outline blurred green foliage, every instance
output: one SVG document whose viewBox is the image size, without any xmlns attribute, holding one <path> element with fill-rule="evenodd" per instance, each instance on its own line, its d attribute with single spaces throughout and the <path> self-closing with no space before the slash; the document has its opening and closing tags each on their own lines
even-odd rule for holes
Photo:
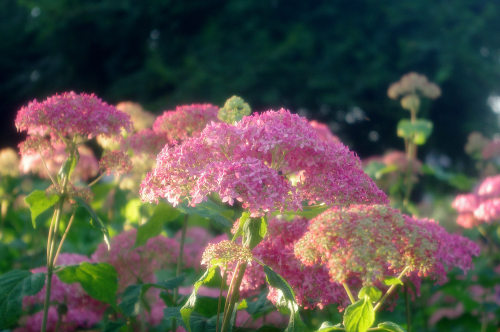
<svg viewBox="0 0 500 332">
<path fill-rule="evenodd" d="M 435 125 L 429 144 L 435 150 L 455 157 L 462 155 L 467 134 L 474 129 L 490 134 L 497 130 L 497 121 L 486 102 L 488 95 L 500 93 L 500 40 L 496 32 L 500 31 L 500 4 L 494 1 L 476 0 L 437 1 L 433 0 L 407 1 L 346 0 L 312 1 L 192 0 L 188 1 L 78 0 L 5 0 L 0 3 L 0 95 L 2 111 L 9 113 L 8 130 L 2 132 L 2 145 L 12 145 L 17 140 L 11 124 L 16 110 L 34 97 L 41 98 L 62 90 L 93 91 L 109 102 L 117 102 L 124 99 L 138 101 L 157 112 L 180 103 L 204 101 L 220 104 L 233 93 L 242 96 L 257 110 L 285 106 L 295 111 L 306 110 L 309 116 L 330 123 L 343 140 L 362 155 L 379 153 L 389 146 L 403 148 L 393 133 L 402 115 L 398 104 L 386 97 L 387 86 L 408 71 L 420 71 L 442 87 L 443 96 L 430 106 L 424 104 L 422 117 L 429 118 Z M 369 141 L 368 136 L 371 130 L 378 132 L 379 140 Z M 364 112 L 349 118 L 349 113 L 359 108 Z"/>
</svg>

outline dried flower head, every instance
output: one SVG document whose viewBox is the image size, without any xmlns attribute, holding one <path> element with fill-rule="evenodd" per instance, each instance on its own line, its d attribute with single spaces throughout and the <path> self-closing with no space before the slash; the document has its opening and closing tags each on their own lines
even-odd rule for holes
<svg viewBox="0 0 500 332">
<path fill-rule="evenodd" d="M 202 256 L 201 264 L 207 266 L 220 266 L 224 267 L 227 263 L 248 262 L 252 261 L 252 254 L 249 248 L 243 246 L 234 242 L 228 240 L 224 240 L 214 244 L 212 242 L 207 246 Z"/>
<path fill-rule="evenodd" d="M 227 99 L 224 105 L 218 112 L 218 118 L 222 121 L 228 123 L 234 123 L 242 119 L 243 117 L 251 114 L 251 109 L 248 103 L 245 102 L 241 97 L 237 96 L 232 96 L 231 98 Z"/>
<path fill-rule="evenodd" d="M 436 84 L 429 81 L 426 76 L 413 72 L 403 75 L 400 80 L 390 85 L 388 92 L 388 96 L 392 99 L 397 99 L 409 95 L 418 95 L 432 99 L 437 99 L 441 94 L 441 90 Z"/>
<path fill-rule="evenodd" d="M 119 135 L 122 129 L 128 130 L 132 127 L 128 115 L 119 111 L 113 106 L 109 105 L 93 94 L 77 94 L 72 91 L 54 95 L 41 102 L 34 100 L 19 110 L 15 122 L 16 126 L 19 131 L 26 131 L 30 135 L 50 135 L 54 138 L 61 137 L 72 138 L 76 135 L 82 139 L 90 139 L 99 135 L 111 136 L 115 135 Z"/>
<path fill-rule="evenodd" d="M 5 148 L 0 150 L 0 176 L 8 176 L 15 177 L 19 175 L 19 159 L 18 155 L 14 149 L 10 148 Z"/>
<path fill-rule="evenodd" d="M 156 167 L 147 176 L 141 186 L 141 195 L 144 200 L 153 201 L 164 198 L 175 205 L 186 197 L 194 205 L 203 201 L 210 193 L 216 193 L 226 202 L 232 204 L 236 199 L 255 216 L 274 210 L 295 209 L 302 207 L 300 202 L 336 204 L 386 202 L 387 198 L 363 171 L 358 157 L 340 143 L 322 141 L 315 130 L 305 119 L 282 109 L 278 112 L 272 111 L 245 117 L 234 125 L 223 123 L 211 123 L 197 136 L 186 140 L 181 144 L 171 147 L 166 147 L 158 154 Z M 296 180 L 292 184 L 291 177 Z"/>
<path fill-rule="evenodd" d="M 165 111 L 161 116 L 157 117 L 153 125 L 153 130 L 158 133 L 166 134 L 170 142 L 182 141 L 202 131 L 206 125 L 213 121 L 218 121 L 217 115 L 218 107 L 210 104 L 194 104 L 190 105 L 177 106 L 175 110 Z"/>
</svg>

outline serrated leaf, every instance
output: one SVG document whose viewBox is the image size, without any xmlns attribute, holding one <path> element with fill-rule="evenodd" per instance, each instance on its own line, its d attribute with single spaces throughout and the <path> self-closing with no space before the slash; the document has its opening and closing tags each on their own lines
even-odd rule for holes
<svg viewBox="0 0 500 332">
<path fill-rule="evenodd" d="M 174 220 L 181 214 L 178 210 L 167 204 L 159 204 L 156 208 L 149 220 L 144 224 L 138 227 L 135 244 L 134 246 L 137 247 L 145 244 L 147 241 L 149 239 L 160 234 L 163 229 L 164 223 Z"/>
<path fill-rule="evenodd" d="M 92 225 L 97 228 L 102 232 L 104 240 L 107 246 L 108 250 L 110 249 L 110 244 L 109 233 L 107 228 L 103 222 L 89 204 L 86 203 L 82 198 L 78 197 L 73 197 L 73 199 L 77 202 L 79 206 L 84 208 L 89 214 L 91 217 L 93 221 Z"/>
<path fill-rule="evenodd" d="M 420 119 L 413 122 L 407 119 L 403 119 L 398 123 L 397 130 L 397 136 L 413 141 L 416 145 L 423 145 L 432 132 L 433 126 L 432 122 L 424 119 Z"/>
<path fill-rule="evenodd" d="M 403 283 L 399 278 L 395 277 L 386 277 L 383 281 L 383 282 L 386 286 L 399 285 L 403 285 Z"/>
<path fill-rule="evenodd" d="M 271 268 L 264 264 L 263 266 L 266 277 L 266 280 L 270 286 L 279 290 L 278 300 L 276 301 L 276 305 L 281 311 L 288 312 L 290 315 L 289 322 L 285 332 L 299 332 L 306 331 L 307 329 L 300 316 L 299 309 L 298 305 L 295 300 L 295 296 L 293 290 L 283 277 L 282 277 Z"/>
<path fill-rule="evenodd" d="M 402 327 L 395 323 L 391 322 L 382 322 L 377 325 L 377 328 L 381 329 L 382 331 L 397 332 L 406 332 Z"/>
<path fill-rule="evenodd" d="M 366 286 L 362 287 L 358 294 L 358 299 L 367 298 L 372 302 L 376 302 L 380 299 L 382 295 L 382 291 L 377 288 L 373 286 Z"/>
<path fill-rule="evenodd" d="M 115 306 L 116 302 L 116 294 L 118 287 L 117 273 L 112 265 L 105 263 L 92 264 L 87 262 L 82 262 L 81 264 L 77 265 L 66 266 L 57 272 L 58 277 L 62 282 L 69 283 L 73 283 L 78 282 L 87 293 L 92 297 L 102 302 Z"/>
<path fill-rule="evenodd" d="M 189 332 L 191 332 L 190 319 L 191 315 L 195 308 L 197 297 L 197 293 L 199 288 L 203 285 L 209 282 L 215 276 L 216 268 L 217 267 L 213 266 L 208 269 L 205 272 L 193 285 L 193 290 L 190 296 L 186 302 L 182 307 L 180 311 L 184 324 Z"/>
<path fill-rule="evenodd" d="M 45 283 L 45 273 L 38 273 L 34 274 L 29 271 L 21 270 L 12 270 L 0 276 L 0 329 L 6 329 L 16 324 L 17 321 L 22 313 L 22 301 L 25 296 L 29 296 L 37 294 L 43 287 Z"/>
<path fill-rule="evenodd" d="M 375 313 L 371 301 L 365 297 L 350 305 L 346 308 L 343 319 L 343 324 L 347 332 L 365 332 L 371 327 L 375 320 Z"/>
<path fill-rule="evenodd" d="M 28 205 L 31 213 L 31 217 L 33 226 L 36 230 L 36 218 L 41 214 L 54 205 L 59 201 L 60 197 L 55 194 L 47 196 L 46 192 L 41 190 L 35 190 L 29 194 L 25 199 L 26 204 Z"/>
<path fill-rule="evenodd" d="M 194 206 L 195 207 L 190 206 L 186 203 L 182 203 L 176 206 L 181 212 L 188 214 L 195 214 L 209 219 L 215 222 L 220 228 L 224 229 L 228 229 L 232 227 L 233 221 L 234 211 L 222 205 L 218 204 L 211 199 L 207 199 L 207 200 Z"/>
<path fill-rule="evenodd" d="M 339 331 L 343 331 L 345 330 L 340 323 L 338 324 L 333 325 L 333 323 L 326 321 L 324 322 L 323 322 L 318 330 L 315 331 L 318 332 L 322 332 Z"/>
</svg>

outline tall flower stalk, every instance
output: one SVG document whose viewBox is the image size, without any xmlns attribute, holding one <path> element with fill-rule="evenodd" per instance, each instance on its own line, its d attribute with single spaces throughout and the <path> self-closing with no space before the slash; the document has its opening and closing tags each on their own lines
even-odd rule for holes
<svg viewBox="0 0 500 332">
<path fill-rule="evenodd" d="M 107 104 L 94 95 L 82 94 L 67 92 L 49 97 L 43 102 L 33 101 L 19 110 L 16 119 L 16 126 L 18 130 L 27 132 L 28 138 L 20 146 L 22 156 L 38 154 L 52 183 L 51 187 L 44 193 L 33 192 L 27 199 L 27 203 L 32 207 L 39 205 L 49 207 L 55 205 L 49 229 L 47 244 L 47 277 L 46 290 L 43 308 L 42 332 L 46 332 L 51 295 L 52 278 L 57 264 L 57 259 L 65 239 L 73 223 L 74 211 L 70 218 L 63 234 L 58 240 L 59 231 L 63 216 L 63 209 L 68 201 L 73 205 L 77 202 L 84 202 L 90 192 L 88 186 L 74 187 L 72 179 L 72 175 L 79 162 L 79 147 L 89 140 L 99 135 L 111 137 L 119 135 L 122 129 L 129 130 L 131 125 L 128 115 Z M 64 145 L 64 154 L 66 158 L 61 163 L 60 169 L 57 175 L 52 174 L 52 170 L 47 166 L 49 161 L 53 164 L 53 160 L 45 160 L 54 156 L 54 147 Z M 116 166 L 109 162 L 104 166 L 108 168 Z M 37 214 L 44 212 L 35 207 Z M 32 214 L 36 212 L 32 209 Z"/>
</svg>

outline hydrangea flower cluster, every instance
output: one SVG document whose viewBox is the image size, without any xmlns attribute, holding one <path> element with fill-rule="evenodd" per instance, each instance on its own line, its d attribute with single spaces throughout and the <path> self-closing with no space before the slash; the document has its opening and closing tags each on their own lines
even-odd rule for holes
<svg viewBox="0 0 500 332">
<path fill-rule="evenodd" d="M 59 326 L 59 330 L 69 331 L 73 331 L 90 328 L 100 321 L 105 310 L 106 306 L 88 295 L 78 283 L 68 284 L 61 282 L 57 276 L 53 274 L 52 281 L 51 303 L 56 304 L 51 306 L 49 310 L 47 326 L 47 331 L 55 331 L 58 320 L 57 305 L 66 305 L 68 309 L 67 313 L 63 316 Z M 38 332 L 42 324 L 43 312 L 39 311 L 32 315 L 21 318 L 19 327 L 14 330 L 16 332 Z M 59 265 L 72 265 L 90 261 L 86 256 L 75 254 L 69 254 L 63 253 L 58 258 Z M 25 297 L 23 301 L 23 308 L 27 310 L 43 304 L 45 293 L 45 286 L 37 295 Z M 41 267 L 36 269 L 32 270 L 33 273 L 46 272 L 46 267 Z"/>
<path fill-rule="evenodd" d="M 132 168 L 132 164 L 127 154 L 121 151 L 110 151 L 105 153 L 102 157 L 99 162 L 99 167 L 105 172 L 109 175 L 113 173 L 118 175 L 128 173 Z"/>
<path fill-rule="evenodd" d="M 147 243 L 142 246 L 134 248 L 137 232 L 135 228 L 121 233 L 113 238 L 112 238 L 109 251 L 105 244 L 100 244 L 92 256 L 92 260 L 96 262 L 105 262 L 111 264 L 116 270 L 118 274 L 119 292 L 124 290 L 128 285 L 139 283 L 156 282 L 154 271 L 164 268 L 175 262 L 179 252 L 179 245 L 175 239 L 168 238 L 164 236 L 157 236 L 149 239 Z"/>
<path fill-rule="evenodd" d="M 496 175 L 485 179 L 477 188 L 474 192 L 467 194 L 462 194 L 457 196 L 452 203 L 452 206 L 458 211 L 457 224 L 465 228 L 471 228 L 484 223 L 489 223 L 500 220 L 500 175 Z"/>
<path fill-rule="evenodd" d="M 318 137 L 318 133 L 305 119 L 286 110 L 283 109 L 245 117 L 234 125 L 223 123 L 211 123 L 197 136 L 186 140 L 181 144 L 171 147 L 166 147 L 158 154 L 156 167 L 146 177 L 141 186 L 141 195 L 144 201 L 156 201 L 160 198 L 165 198 L 175 206 L 187 198 L 193 206 L 204 201 L 209 194 L 217 193 L 223 201 L 232 204 L 237 200 L 255 216 L 275 210 L 300 209 L 303 202 L 335 204 L 387 202 L 386 196 L 363 171 L 358 157 L 340 143 L 323 141 Z"/>
<path fill-rule="evenodd" d="M 39 151 L 31 151 L 22 154 L 19 167 L 22 174 L 32 173 L 36 174 L 41 178 L 47 178 L 48 176 L 45 167 L 42 162 L 42 157 L 50 174 L 57 174 L 62 165 L 68 157 L 65 144 L 58 143 L 51 147 Z M 92 150 L 83 145 L 78 146 L 79 161 L 72 175 L 76 179 L 83 181 L 86 181 L 96 176 L 99 170 L 99 164 Z"/>
<path fill-rule="evenodd" d="M 85 140 L 101 135 L 110 136 L 119 135 L 122 128 L 127 130 L 131 128 L 131 124 L 128 115 L 119 111 L 113 106 L 109 105 L 93 94 L 77 93 L 72 91 L 54 95 L 41 102 L 34 100 L 27 105 L 19 110 L 15 122 L 16 126 L 19 131 L 25 131 L 30 135 L 37 135 L 42 136 L 49 135 L 54 139 L 61 137 L 70 138 L 77 136 Z"/>
<path fill-rule="evenodd" d="M 158 133 L 162 133 L 166 135 L 170 143 L 182 141 L 202 131 L 205 126 L 213 121 L 217 122 L 218 107 L 210 104 L 193 104 L 191 105 L 187 105 L 177 106 L 175 110 L 165 111 L 161 116 L 157 117 L 153 125 L 153 130 Z"/>
<path fill-rule="evenodd" d="M 392 99 L 397 99 L 404 96 L 412 94 L 419 94 L 430 99 L 436 99 L 441 95 L 441 91 L 439 87 L 435 84 L 429 81 L 426 76 L 413 72 L 411 72 L 403 76 L 402 76 L 400 80 L 390 85 L 388 89 L 388 96 Z"/>
<path fill-rule="evenodd" d="M 133 129 L 136 131 L 140 131 L 151 127 L 155 120 L 155 115 L 143 109 L 141 105 L 137 103 L 128 101 L 117 103 L 116 107 L 118 110 L 123 112 L 129 115 L 132 123 Z"/>
<path fill-rule="evenodd" d="M 213 266 L 225 266 L 226 264 L 240 262 L 247 262 L 251 261 L 253 256 L 249 248 L 243 246 L 232 241 L 227 240 L 223 240 L 217 243 L 210 243 L 206 248 L 202 256 L 201 264 L 208 267 Z"/>
<path fill-rule="evenodd" d="M 326 267 L 321 265 L 314 265 L 306 268 L 294 253 L 294 244 L 307 232 L 308 220 L 304 218 L 298 217 L 291 221 L 277 218 L 270 219 L 268 223 L 268 232 L 265 239 L 253 249 L 253 255 L 285 278 L 295 292 L 297 304 L 306 309 L 322 308 L 329 304 L 337 304 L 341 307 L 345 307 L 349 302 L 342 285 L 331 281 Z M 252 264 L 247 269 L 239 292 L 244 296 L 252 295 L 266 284 L 265 275 L 261 266 L 257 264 Z M 271 287 L 267 298 L 275 304 L 279 298 L 278 290 Z"/>
<path fill-rule="evenodd" d="M 0 150 L 0 176 L 9 176 L 14 177 L 19 174 L 19 158 L 15 150 L 11 148 L 5 148 Z"/>
<path fill-rule="evenodd" d="M 458 267 L 465 271 L 471 267 L 471 257 L 479 255 L 479 247 L 473 242 L 458 235 L 449 234 L 435 222 L 428 220 L 420 220 L 401 215 L 398 210 L 379 205 L 358 205 L 347 209 L 333 208 L 324 212 L 310 221 L 309 229 L 295 245 L 295 254 L 305 265 L 322 264 L 327 267 L 332 281 L 343 283 L 354 277 L 361 280 L 364 285 L 372 285 L 382 281 L 388 276 L 393 276 L 402 272 L 404 268 L 409 268 L 407 275 L 411 274 L 415 277 L 431 277 L 439 282 L 446 280 L 446 272 L 453 267 Z"/>
</svg>

